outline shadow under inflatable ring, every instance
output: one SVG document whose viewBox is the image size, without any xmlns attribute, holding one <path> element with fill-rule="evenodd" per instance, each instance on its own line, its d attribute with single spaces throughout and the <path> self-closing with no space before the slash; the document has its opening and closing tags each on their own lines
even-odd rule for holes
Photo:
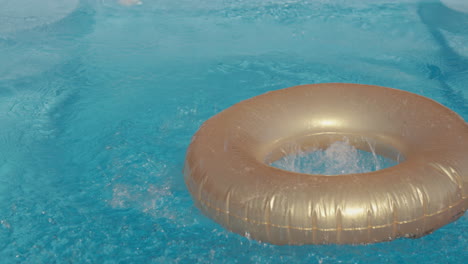
<svg viewBox="0 0 468 264">
<path fill-rule="evenodd" d="M 331 83 L 298 86 L 271 92 L 243 101 L 223 111 L 205 122 L 194 136 L 187 152 L 184 172 L 186 184 L 198 207 L 207 215 L 228 229 L 261 241 L 277 244 L 371 243 L 390 240 L 400 237 L 420 237 L 462 216 L 468 205 L 468 125 L 460 116 L 433 100 L 411 93 L 394 89 L 368 85 Z M 373 149 L 376 153 L 390 158 L 403 160 L 399 165 L 373 172 L 332 176 L 305 174 L 281 170 L 267 165 L 294 150 L 292 146 L 297 145 L 303 150 L 314 148 L 323 148 L 345 137 L 356 147 L 365 150 Z"/>
</svg>

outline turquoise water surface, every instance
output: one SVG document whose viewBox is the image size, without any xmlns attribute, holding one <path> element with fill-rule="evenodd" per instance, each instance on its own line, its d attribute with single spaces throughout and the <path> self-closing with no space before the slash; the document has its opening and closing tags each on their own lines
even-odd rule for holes
<svg viewBox="0 0 468 264">
<path fill-rule="evenodd" d="M 12 1 L 0 0 L 0 130 L 0 263 L 442 263 L 465 263 L 468 259 L 468 215 L 420 239 L 400 239 L 390 242 L 367 245 L 276 246 L 259 242 L 231 233 L 201 214 L 195 206 L 185 186 L 182 173 L 186 150 L 193 134 L 205 120 L 237 102 L 268 91 L 308 83 L 343 82 L 373 84 L 397 88 L 429 97 L 447 106 L 468 120 L 468 10 L 450 8 L 438 0 L 364 0 L 142 0 L 140 5 L 124 5 L 117 0 L 75 1 Z"/>
</svg>

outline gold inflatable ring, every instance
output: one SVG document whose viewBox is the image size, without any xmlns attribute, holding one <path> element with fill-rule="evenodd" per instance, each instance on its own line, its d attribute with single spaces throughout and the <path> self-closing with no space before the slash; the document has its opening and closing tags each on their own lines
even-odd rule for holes
<svg viewBox="0 0 468 264">
<path fill-rule="evenodd" d="M 468 209 L 468 125 L 460 116 L 433 100 L 405 91 L 370 85 L 332 83 L 300 86 L 270 92 L 241 102 L 223 111 L 205 122 L 194 136 L 188 149 L 184 171 L 186 184 L 198 207 L 207 215 L 228 229 L 258 240 L 275 244 L 287 244 L 370 243 L 390 240 L 400 237 L 419 237 L 459 218 Z M 400 161 L 398 165 L 373 172 L 332 176 L 291 172 L 270 166 L 271 162 L 291 153 L 299 145 L 301 150 L 322 149 L 345 138 L 359 150 L 373 151 L 377 154 Z"/>
</svg>

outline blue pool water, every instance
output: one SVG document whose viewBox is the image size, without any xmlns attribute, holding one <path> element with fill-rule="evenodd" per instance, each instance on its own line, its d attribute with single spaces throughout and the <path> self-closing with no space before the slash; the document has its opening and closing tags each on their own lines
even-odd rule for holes
<svg viewBox="0 0 468 264">
<path fill-rule="evenodd" d="M 427 96 L 449 107 L 468 121 L 468 12 L 448 7 L 437 0 L 364 0 L 141 0 L 142 5 L 122 5 L 118 0 L 76 1 L 61 7 L 56 0 L 32 1 L 2 1 L 0 17 L 0 263 L 359 263 L 465 263 L 468 258 L 468 215 L 420 239 L 403 239 L 370 245 L 276 246 L 255 241 L 229 232 L 200 213 L 194 206 L 183 180 L 182 171 L 186 150 L 192 136 L 206 119 L 237 102 L 268 91 L 306 83 L 339 82 L 362 83 L 394 87 Z M 38 3 L 48 4 L 50 8 L 39 8 Z"/>
</svg>

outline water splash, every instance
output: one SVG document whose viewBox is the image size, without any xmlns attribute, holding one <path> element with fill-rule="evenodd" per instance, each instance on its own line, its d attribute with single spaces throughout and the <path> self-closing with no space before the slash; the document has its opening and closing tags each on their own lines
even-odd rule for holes
<svg viewBox="0 0 468 264">
<path fill-rule="evenodd" d="M 115 184 L 112 189 L 113 192 L 112 199 L 107 201 L 112 208 L 119 209 L 136 209 L 154 216 L 172 219 L 176 217 L 168 211 L 165 204 L 174 199 L 173 195 L 169 187 L 162 187 L 153 185 L 145 186 L 139 186 L 120 184 Z"/>
<path fill-rule="evenodd" d="M 332 143 L 327 149 L 312 149 L 312 151 L 296 151 L 272 163 L 272 166 L 285 170 L 296 172 L 312 174 L 339 175 L 357 173 L 364 173 L 378 170 L 396 165 L 399 162 L 380 156 L 375 153 L 375 149 L 370 145 L 371 152 L 364 151 L 360 150 L 349 144 L 349 140 L 346 139 Z"/>
</svg>

